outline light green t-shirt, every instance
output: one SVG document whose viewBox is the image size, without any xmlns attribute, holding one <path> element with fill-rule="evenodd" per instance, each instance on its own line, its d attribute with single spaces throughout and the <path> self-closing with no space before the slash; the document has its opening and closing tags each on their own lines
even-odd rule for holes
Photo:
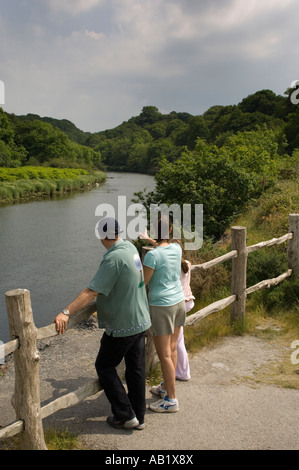
<svg viewBox="0 0 299 470">
<path fill-rule="evenodd" d="M 184 300 L 184 296 L 182 286 L 180 280 L 182 251 L 179 245 L 175 243 L 171 243 L 170 245 L 162 247 L 158 247 L 151 250 L 145 256 L 143 264 L 155 270 L 148 284 L 149 290 L 149 304 L 155 306 L 172 306 Z"/>
<path fill-rule="evenodd" d="M 99 327 L 105 329 L 107 334 L 116 337 L 120 337 L 131 336 L 142 332 L 148 329 L 151 325 L 148 304 L 144 282 L 143 270 L 139 255 L 133 244 L 127 241 L 121 239 L 115 243 L 105 254 L 98 270 L 88 287 L 92 290 L 99 293 L 96 300 L 98 317 Z"/>
</svg>

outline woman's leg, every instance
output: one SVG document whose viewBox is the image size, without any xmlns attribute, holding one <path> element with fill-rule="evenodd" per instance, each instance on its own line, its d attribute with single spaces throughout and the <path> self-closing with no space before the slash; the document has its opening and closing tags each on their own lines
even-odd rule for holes
<svg viewBox="0 0 299 470">
<path fill-rule="evenodd" d="M 170 399 L 175 398 L 175 372 L 177 360 L 177 342 L 180 330 L 180 327 L 176 327 L 173 334 L 166 335 L 160 336 L 154 336 L 153 338 L 155 346 L 161 365 L 162 372 L 164 381 L 163 388 L 167 390 L 167 394 Z"/>
</svg>

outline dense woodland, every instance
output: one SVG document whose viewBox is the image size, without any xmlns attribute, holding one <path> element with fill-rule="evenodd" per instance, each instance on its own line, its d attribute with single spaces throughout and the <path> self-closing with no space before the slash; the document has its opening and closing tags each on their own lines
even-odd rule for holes
<svg viewBox="0 0 299 470">
<path fill-rule="evenodd" d="M 18 116 L 6 113 L 0 107 L 0 167 L 37 166 L 116 170 L 154 174 L 156 179 L 156 191 L 150 195 L 138 194 L 138 200 L 144 203 L 204 203 L 206 234 L 217 239 L 226 229 L 230 220 L 238 214 L 247 202 L 259 197 L 281 177 L 295 178 L 299 150 L 299 106 L 292 103 L 289 96 L 295 91 L 289 88 L 283 97 L 269 90 L 261 90 L 245 98 L 238 105 L 222 106 L 214 105 L 201 115 L 193 116 L 185 112 L 160 113 L 156 106 L 145 106 L 139 116 L 131 118 L 115 128 L 95 133 L 83 132 L 68 120 L 60 120 L 36 115 Z"/>
</svg>

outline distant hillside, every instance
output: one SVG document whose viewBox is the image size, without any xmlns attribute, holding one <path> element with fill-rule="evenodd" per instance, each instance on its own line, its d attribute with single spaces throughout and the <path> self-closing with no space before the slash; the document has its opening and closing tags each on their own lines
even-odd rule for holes
<svg viewBox="0 0 299 470">
<path fill-rule="evenodd" d="M 172 111 L 168 114 L 162 114 L 156 106 L 145 106 L 139 116 L 132 117 L 113 129 L 93 133 L 80 130 L 71 121 L 64 119 L 60 120 L 49 117 L 43 117 L 33 114 L 18 116 L 0 111 L 0 166 L 11 166 L 49 162 L 53 165 L 75 165 L 79 162 L 84 162 L 88 165 L 115 170 L 155 174 L 159 170 L 161 159 L 165 157 L 168 162 L 175 162 L 186 149 L 194 151 L 198 137 L 207 143 L 222 147 L 230 136 L 235 135 L 239 132 L 255 130 L 263 125 L 277 132 L 281 140 L 286 139 L 286 153 L 291 154 L 299 145 L 299 107 L 291 103 L 290 96 L 294 89 L 287 89 L 285 96 L 277 95 L 272 90 L 261 90 L 243 99 L 239 104 L 226 106 L 214 105 L 201 115 L 193 116 L 189 113 Z"/>
<path fill-rule="evenodd" d="M 80 168 L 97 169 L 103 170 L 105 167 L 102 162 L 100 152 L 83 144 L 89 135 L 78 129 L 70 121 L 64 120 L 58 120 L 50 118 L 41 118 L 36 115 L 18 116 L 6 113 L 0 107 L 0 167 L 17 167 L 25 165 Z"/>
<path fill-rule="evenodd" d="M 90 134 L 89 132 L 85 132 L 79 129 L 70 121 L 66 119 L 61 120 L 49 117 L 41 117 L 36 114 L 29 114 L 25 115 L 21 115 L 17 116 L 11 114 L 9 118 L 15 122 L 20 121 L 35 121 L 37 120 L 51 124 L 54 127 L 65 133 L 69 139 L 75 142 L 80 144 L 84 144 L 87 138 Z"/>
</svg>

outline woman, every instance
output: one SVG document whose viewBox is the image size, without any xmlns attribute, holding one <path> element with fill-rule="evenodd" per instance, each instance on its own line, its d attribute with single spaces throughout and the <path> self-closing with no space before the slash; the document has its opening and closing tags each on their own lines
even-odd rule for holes
<svg viewBox="0 0 299 470">
<path fill-rule="evenodd" d="M 186 314 L 185 309 L 185 298 L 180 280 L 182 251 L 180 246 L 175 243 L 170 243 L 169 236 L 172 229 L 169 223 L 168 219 L 159 218 L 157 223 L 156 248 L 148 252 L 145 257 L 143 265 L 145 282 L 149 289 L 149 303 L 152 325 L 151 330 L 155 346 L 161 365 L 164 382 L 158 386 L 152 387 L 151 392 L 162 399 L 150 405 L 151 410 L 157 412 L 175 412 L 179 411 L 179 406 L 175 391 L 175 374 L 177 362 L 177 343 L 181 327 L 184 326 Z M 168 237 L 164 236 L 167 232 Z"/>
</svg>

